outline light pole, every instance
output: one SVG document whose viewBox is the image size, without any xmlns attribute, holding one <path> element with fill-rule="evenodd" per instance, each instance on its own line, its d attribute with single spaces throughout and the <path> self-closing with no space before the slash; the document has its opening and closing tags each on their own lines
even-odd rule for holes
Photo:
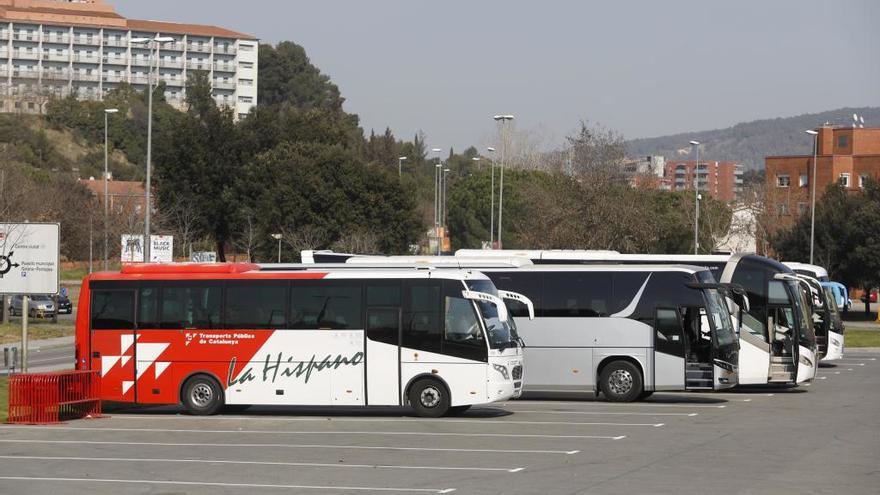
<svg viewBox="0 0 880 495">
<path fill-rule="evenodd" d="M 149 46 L 150 50 L 150 68 L 148 72 L 147 90 L 148 94 L 148 116 L 147 139 L 146 174 L 145 185 L 145 215 L 144 238 L 144 262 L 148 264 L 151 260 L 151 234 L 150 230 L 151 204 L 151 156 L 152 134 L 152 97 L 153 89 L 152 84 L 153 64 L 152 64 L 154 49 L 158 52 L 160 46 L 164 43 L 173 42 L 174 38 L 157 36 L 153 38 L 132 38 L 130 43 L 137 44 L 145 44 Z M 158 57 L 156 57 L 156 63 L 158 66 Z"/>
<path fill-rule="evenodd" d="M 806 130 L 805 132 L 814 137 L 814 150 L 812 168 L 812 177 L 810 178 L 811 186 L 811 223 L 810 246 L 810 264 L 813 264 L 814 258 L 815 213 L 816 199 L 817 165 L 818 143 L 818 132 L 814 130 Z"/>
<path fill-rule="evenodd" d="M 492 158 L 490 160 L 491 177 L 490 190 L 490 227 L 489 231 L 490 235 L 490 249 L 494 249 L 494 165 L 495 161 L 494 158 L 495 148 L 491 147 L 487 147 L 487 151 L 492 154 Z"/>
<path fill-rule="evenodd" d="M 398 159 L 398 173 L 399 177 L 401 176 L 402 172 L 402 162 L 407 160 L 407 157 L 405 156 L 400 156 Z"/>
<path fill-rule="evenodd" d="M 435 188 L 434 207 L 434 221 L 435 235 L 437 239 L 437 255 L 440 255 L 440 243 L 439 228 L 440 224 L 439 217 L 440 212 L 439 189 L 441 177 L 441 171 L 442 165 L 440 161 L 440 154 L 443 150 L 439 148 L 433 148 L 431 152 L 437 154 L 437 162 L 435 166 L 435 173 L 434 184 Z"/>
<path fill-rule="evenodd" d="M 699 211 L 700 207 L 699 203 L 700 199 L 699 194 L 699 160 L 700 142 L 691 139 L 690 145 L 696 148 L 696 162 L 694 170 L 695 205 L 695 215 L 694 238 L 694 254 L 697 255 L 699 243 L 698 235 L 699 229 Z"/>
<path fill-rule="evenodd" d="M 448 179 L 446 175 L 451 170 L 448 168 L 443 168 L 443 184 L 442 195 L 443 203 L 442 212 L 442 216 L 441 220 L 445 230 L 446 225 L 448 216 L 447 209 L 447 189 Z"/>
<path fill-rule="evenodd" d="M 283 236 L 281 233 L 270 234 L 272 238 L 278 241 L 278 263 L 281 263 L 281 247 L 282 247 L 281 243 Z"/>
<path fill-rule="evenodd" d="M 495 121 L 500 123 L 501 129 L 502 148 L 501 151 L 501 163 L 499 189 L 499 204 L 498 227 L 498 232 L 497 237 L 499 249 L 503 249 L 502 234 L 503 200 L 503 185 L 505 161 L 506 142 L 505 127 L 506 122 L 514 120 L 514 115 L 497 115 L 493 117 Z"/>
<path fill-rule="evenodd" d="M 108 155 L 108 118 L 110 114 L 118 113 L 118 109 L 112 108 L 104 109 L 104 187 L 104 236 L 103 270 L 107 272 L 108 268 L 109 244 L 108 238 L 109 218 L 109 190 L 108 182 L 109 178 Z M 91 255 L 90 262 L 91 264 Z"/>
</svg>

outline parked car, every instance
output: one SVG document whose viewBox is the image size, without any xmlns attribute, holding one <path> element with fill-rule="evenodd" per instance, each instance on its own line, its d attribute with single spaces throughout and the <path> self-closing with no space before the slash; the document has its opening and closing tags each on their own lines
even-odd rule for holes
<svg viewBox="0 0 880 495">
<path fill-rule="evenodd" d="M 875 290 L 870 293 L 870 302 L 875 304 L 878 300 L 878 292 Z M 865 303 L 867 302 L 867 298 L 864 294 L 861 296 L 861 300 L 864 304 Z"/>
<path fill-rule="evenodd" d="M 30 296 L 28 313 L 30 317 L 38 317 L 43 318 L 51 316 L 55 313 L 55 304 L 51 297 L 42 295 Z M 22 309 L 23 295 L 16 295 L 12 297 L 9 309 L 11 316 L 22 316 Z"/>
<path fill-rule="evenodd" d="M 57 298 L 58 314 L 72 314 L 73 306 L 68 296 L 64 295 L 59 295 Z"/>
</svg>

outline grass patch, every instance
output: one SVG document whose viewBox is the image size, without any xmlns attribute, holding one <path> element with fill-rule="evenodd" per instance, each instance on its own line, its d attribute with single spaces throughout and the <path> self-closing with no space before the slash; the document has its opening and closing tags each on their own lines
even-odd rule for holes
<svg viewBox="0 0 880 495">
<path fill-rule="evenodd" d="M 880 331 L 872 330 L 847 329 L 844 334 L 844 344 L 846 348 L 873 347 L 880 347 Z"/>
<path fill-rule="evenodd" d="M 4 376 L 0 378 L 0 422 L 6 422 L 8 415 L 8 378 Z"/>
<path fill-rule="evenodd" d="M 75 326 L 73 322 L 60 322 L 57 324 L 38 322 L 31 320 L 28 327 L 28 332 L 29 340 L 34 340 L 54 338 L 73 335 Z M 17 343 L 21 340 L 21 322 L 15 320 L 9 324 L 0 324 L 0 344 Z"/>
<path fill-rule="evenodd" d="M 88 273 L 88 267 L 73 267 L 71 268 L 62 268 L 60 271 L 60 280 L 75 280 L 79 281 L 83 279 Z"/>
</svg>

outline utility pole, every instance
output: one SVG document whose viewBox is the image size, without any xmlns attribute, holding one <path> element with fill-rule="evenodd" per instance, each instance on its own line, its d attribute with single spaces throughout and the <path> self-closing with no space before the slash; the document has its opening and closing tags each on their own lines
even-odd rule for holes
<svg viewBox="0 0 880 495">
<path fill-rule="evenodd" d="M 498 226 L 498 232 L 497 237 L 499 249 L 503 249 L 502 232 L 503 202 L 504 171 L 505 167 L 505 157 L 507 142 L 505 131 L 506 129 L 506 122 L 514 120 L 514 115 L 497 115 L 493 118 L 496 122 L 500 122 L 501 130 L 502 147 L 501 154 L 501 164 L 499 188 L 499 203 Z"/>
</svg>

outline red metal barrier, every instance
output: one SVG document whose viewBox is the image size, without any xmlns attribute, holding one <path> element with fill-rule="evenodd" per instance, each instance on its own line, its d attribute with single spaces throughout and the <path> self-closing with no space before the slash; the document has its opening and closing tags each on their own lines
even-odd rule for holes
<svg viewBox="0 0 880 495">
<path fill-rule="evenodd" d="M 70 419 L 101 416 L 100 383 L 99 371 L 65 371 L 63 372 L 10 375 L 9 380 L 9 396 L 8 423 L 23 424 L 54 424 Z"/>
</svg>

